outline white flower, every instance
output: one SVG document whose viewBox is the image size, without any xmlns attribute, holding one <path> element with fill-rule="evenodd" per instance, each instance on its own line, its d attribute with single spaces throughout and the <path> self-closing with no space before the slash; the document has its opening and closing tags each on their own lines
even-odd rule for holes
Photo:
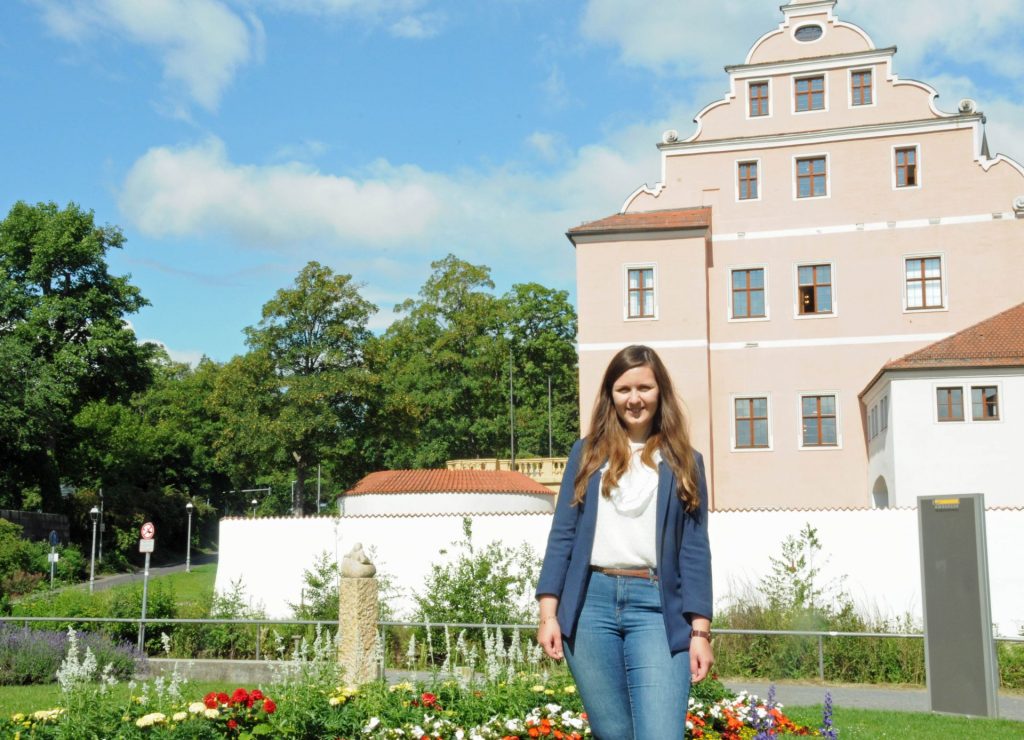
<svg viewBox="0 0 1024 740">
<path fill-rule="evenodd" d="M 188 718 L 188 713 L 183 711 L 179 711 L 172 716 L 172 719 L 177 722 L 181 722 Z"/>
<path fill-rule="evenodd" d="M 380 718 L 375 716 L 370 718 L 366 725 L 363 729 L 363 733 L 368 733 L 373 731 L 380 723 Z"/>
<path fill-rule="evenodd" d="M 202 702 L 192 702 L 188 707 L 188 712 L 194 714 L 198 714 L 204 712 L 206 708 L 205 704 Z"/>
<path fill-rule="evenodd" d="M 756 711 L 757 716 L 762 719 L 766 717 L 767 716 L 767 712 L 763 706 L 757 708 Z"/>
<path fill-rule="evenodd" d="M 205 717 L 211 719 L 215 719 L 219 717 L 221 712 L 216 708 L 206 708 L 203 713 Z"/>
</svg>

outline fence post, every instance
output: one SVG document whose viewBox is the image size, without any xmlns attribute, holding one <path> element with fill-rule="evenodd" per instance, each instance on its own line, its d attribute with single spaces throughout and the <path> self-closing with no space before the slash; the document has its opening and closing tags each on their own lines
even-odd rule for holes
<svg viewBox="0 0 1024 740">
<path fill-rule="evenodd" d="M 818 634 L 818 671 L 819 679 L 824 683 L 824 668 L 823 645 L 823 635 Z"/>
<path fill-rule="evenodd" d="M 385 671 L 387 645 L 385 641 L 386 635 L 384 625 L 378 625 L 378 644 L 381 648 L 380 653 L 379 674 L 380 680 L 386 680 Z"/>
<path fill-rule="evenodd" d="M 258 622 L 256 625 L 256 634 L 255 657 L 256 661 L 261 659 L 261 633 L 262 631 L 261 626 Z"/>
</svg>

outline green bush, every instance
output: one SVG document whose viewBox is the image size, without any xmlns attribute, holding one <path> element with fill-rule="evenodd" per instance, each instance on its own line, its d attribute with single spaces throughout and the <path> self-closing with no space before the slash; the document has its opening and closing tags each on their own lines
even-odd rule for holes
<svg viewBox="0 0 1024 740">
<path fill-rule="evenodd" d="M 881 617 L 867 618 L 858 613 L 841 582 L 822 583 L 815 562 L 820 562 L 821 546 L 816 531 L 808 524 L 795 536 L 789 536 L 783 541 L 780 556 L 771 558 L 772 572 L 758 584 L 741 587 L 728 606 L 715 617 L 718 628 L 762 630 L 908 633 L 921 631 L 911 618 L 888 619 Z M 924 642 L 916 638 L 873 638 L 827 637 L 823 639 L 821 657 L 826 680 L 848 682 L 887 682 L 920 684 L 924 682 Z M 765 635 L 728 635 L 719 633 L 715 640 L 716 668 L 723 675 L 776 679 L 817 678 L 819 671 L 819 641 L 817 637 Z"/>
<path fill-rule="evenodd" d="M 230 659 L 255 658 L 256 654 L 257 626 L 233 624 L 183 624 L 175 626 L 172 636 L 172 655 L 190 658 L 226 658 Z M 202 617 L 217 619 L 266 619 L 263 610 L 251 606 L 241 582 L 234 582 L 226 593 L 209 595 L 198 607 Z M 266 630 L 261 630 L 261 655 L 266 655 L 271 637 Z"/>
<path fill-rule="evenodd" d="M 49 586 L 50 566 L 48 556 L 51 550 L 46 542 L 33 542 L 21 538 L 21 526 L 0 518 L 0 593 L 9 596 L 24 595 Z M 59 558 L 55 570 L 55 581 L 62 584 L 77 582 L 85 571 L 85 559 L 76 547 L 67 545 L 56 548 Z"/>
</svg>

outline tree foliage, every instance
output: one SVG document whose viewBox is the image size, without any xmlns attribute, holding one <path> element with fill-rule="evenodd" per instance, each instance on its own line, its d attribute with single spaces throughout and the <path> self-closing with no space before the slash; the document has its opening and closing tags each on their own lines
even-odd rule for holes
<svg viewBox="0 0 1024 740">
<path fill-rule="evenodd" d="M 74 416 L 91 401 L 122 401 L 149 383 L 152 346 L 140 345 L 124 319 L 148 303 L 126 277 L 110 275 L 105 258 L 108 250 L 122 248 L 125 239 L 117 227 L 95 225 L 93 215 L 72 203 L 62 209 L 52 202 L 30 205 L 18 201 L 0 225 L 0 367 L 6 386 L 0 396 L 0 440 L 3 444 L 4 489 L 37 487 L 43 507 L 52 511 L 61 510 L 60 483 L 66 463 L 64 459 Z M 19 506 L 21 501 L 6 501 Z"/>
</svg>

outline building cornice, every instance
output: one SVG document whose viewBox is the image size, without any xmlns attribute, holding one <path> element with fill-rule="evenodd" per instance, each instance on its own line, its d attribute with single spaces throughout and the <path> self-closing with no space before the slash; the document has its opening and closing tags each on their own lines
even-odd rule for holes
<svg viewBox="0 0 1024 740">
<path fill-rule="evenodd" d="M 879 49 L 875 49 L 831 55 L 765 62 L 726 65 L 724 69 L 727 73 L 740 77 L 749 76 L 743 73 L 759 74 L 788 73 L 801 70 L 805 67 L 817 69 L 829 69 L 873 62 L 886 62 L 897 52 L 897 47 L 892 46 Z"/>
<path fill-rule="evenodd" d="M 667 156 L 682 156 L 698 153 L 736 151 L 785 147 L 841 141 L 883 137 L 889 135 L 900 135 L 972 128 L 980 124 L 985 117 L 980 113 L 954 115 L 936 119 L 919 119 L 915 120 L 823 129 L 818 131 L 767 134 L 759 136 L 661 143 L 656 146 Z"/>
</svg>

